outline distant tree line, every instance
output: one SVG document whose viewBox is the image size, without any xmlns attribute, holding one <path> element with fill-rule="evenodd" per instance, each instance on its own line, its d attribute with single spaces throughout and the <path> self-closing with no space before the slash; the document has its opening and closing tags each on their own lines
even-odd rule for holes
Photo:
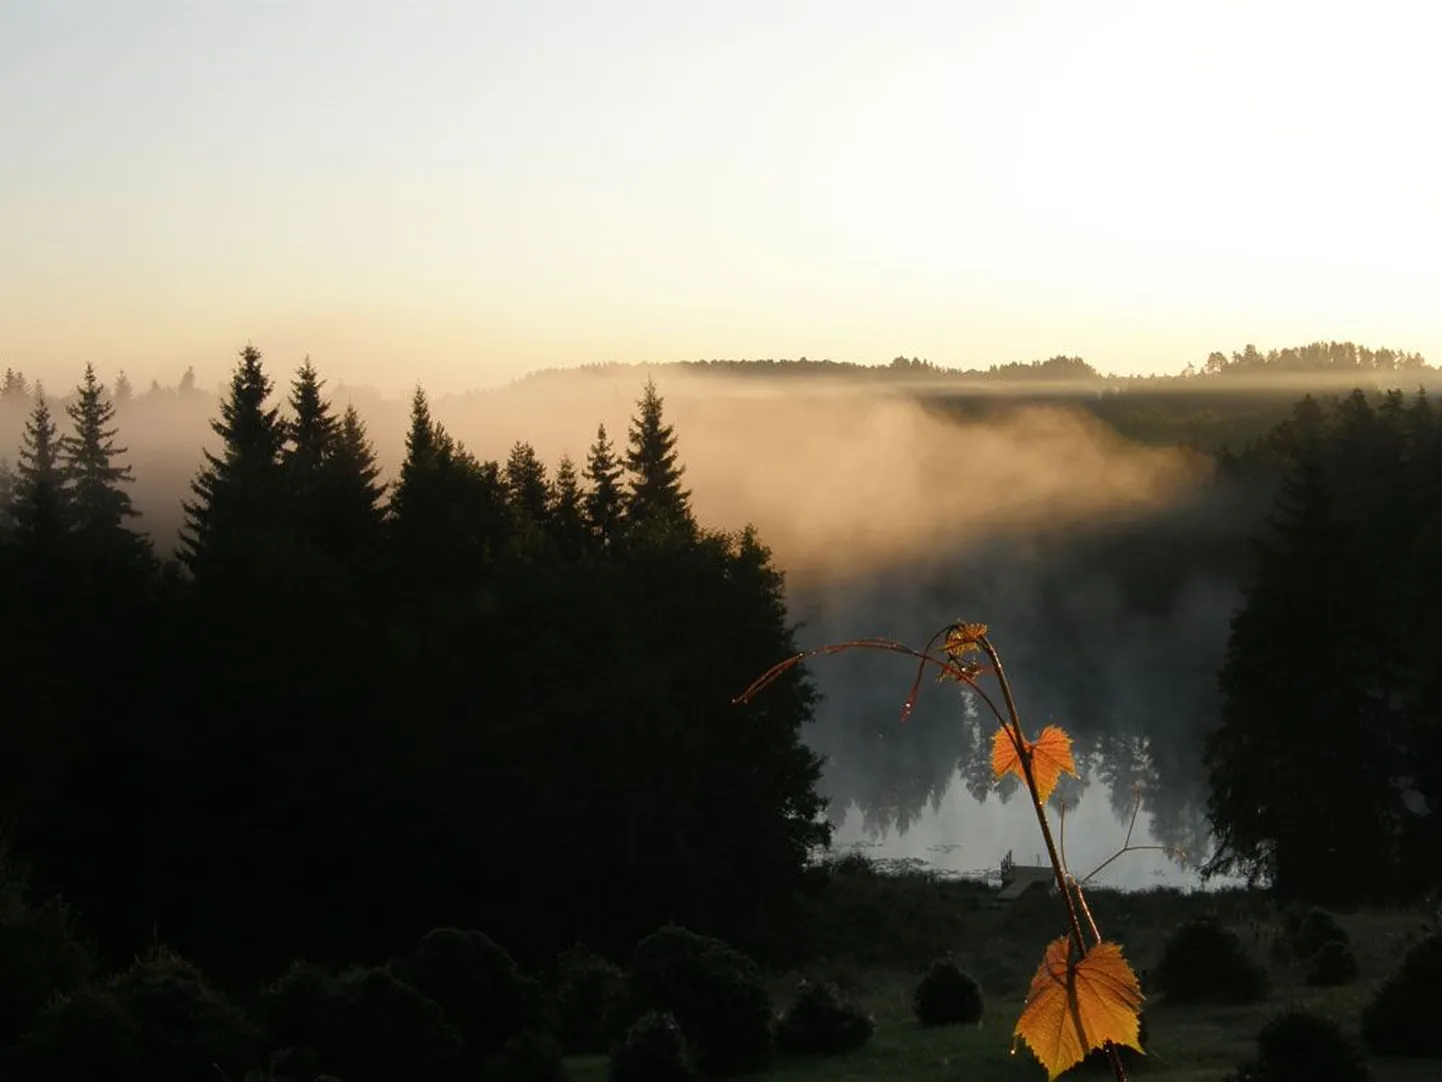
<svg viewBox="0 0 1442 1082">
<path fill-rule="evenodd" d="M 1272 883 L 1281 895 L 1341 903 L 1411 897 L 1442 885 L 1437 857 L 1442 851 L 1442 580 L 1442 419 L 1426 393 L 1388 392 L 1377 401 L 1359 390 L 1329 401 L 1305 397 L 1287 420 L 1222 463 L 1226 476 L 1263 485 L 1276 494 L 1273 514 L 1258 544 L 1244 604 L 1233 620 L 1221 680 L 1223 715 L 1206 751 L 1211 784 L 1210 817 L 1219 847 L 1211 870 L 1238 873 Z"/>
<path fill-rule="evenodd" d="M 1189 362 L 1181 373 L 1131 376 L 1103 373 L 1079 356 L 1059 354 L 1046 359 L 994 363 L 985 368 L 945 366 L 913 356 L 897 355 L 885 366 L 802 357 L 791 359 L 716 359 L 673 362 L 664 366 L 690 372 L 744 376 L 839 377 L 879 381 L 919 377 L 967 382 L 1095 382 L 1114 392 L 1192 381 L 1198 377 L 1274 374 L 1309 375 L 1339 374 L 1357 375 L 1435 372 L 1420 353 L 1386 348 L 1373 349 L 1350 342 L 1318 341 L 1305 345 L 1261 352 L 1252 343 L 1230 355 L 1214 350 L 1200 366 Z M 539 370 L 524 378 L 528 381 L 564 378 L 580 373 L 609 374 L 644 366 L 608 363 Z"/>
<path fill-rule="evenodd" d="M 133 526 L 115 399 L 90 368 L 59 421 L 42 390 L 8 381 L 5 400 L 28 409 L 19 455 L 0 472 L 0 651 L 6 662 L 0 733 L 0 814 L 39 891 L 63 893 L 114 958 L 128 958 L 157 936 L 228 978 L 272 971 L 298 955 L 318 960 L 384 958 L 436 924 L 486 927 L 523 956 L 548 957 L 581 938 L 601 949 L 626 946 L 667 919 L 755 943 L 796 886 L 808 853 L 829 836 L 816 790 L 820 762 L 799 740 L 816 695 L 800 671 L 750 708 L 731 700 L 757 673 L 794 650 L 780 575 L 754 531 L 715 531 L 696 522 L 662 397 L 648 381 L 622 448 L 600 426 L 584 462 L 545 466 L 528 443 L 516 442 L 504 462 L 480 460 L 449 435 L 417 388 L 399 477 L 384 484 L 361 416 L 333 407 L 308 360 L 278 404 L 258 350 L 245 349 L 212 423 L 215 440 L 191 486 L 177 558 L 160 560 Z"/>
<path fill-rule="evenodd" d="M 1208 376 L 1263 373 L 1401 373 L 1421 371 L 1428 366 L 1420 353 L 1381 348 L 1375 350 L 1349 342 L 1319 341 L 1304 346 L 1270 350 L 1264 353 L 1249 343 L 1242 351 L 1228 355 L 1215 351 L 1210 354 L 1197 374 L 1194 369 L 1188 373 Z"/>
</svg>

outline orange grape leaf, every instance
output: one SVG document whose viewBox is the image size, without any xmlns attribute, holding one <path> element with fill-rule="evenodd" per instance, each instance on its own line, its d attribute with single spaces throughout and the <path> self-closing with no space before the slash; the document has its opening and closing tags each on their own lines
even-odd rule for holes
<svg viewBox="0 0 1442 1082">
<path fill-rule="evenodd" d="M 1024 1041 L 1048 1072 L 1049 1082 L 1081 1061 L 1093 1049 L 1102 1049 L 1107 1041 L 1142 1051 L 1139 1039 L 1139 1012 L 1143 997 L 1137 979 L 1116 943 L 1103 942 L 1093 946 L 1079 962 L 1072 964 L 1069 958 L 1070 937 L 1060 937 L 1049 944 L 1041 964 L 1032 981 L 1025 1006 L 1013 1032 Z"/>
<path fill-rule="evenodd" d="M 988 633 L 987 625 L 978 623 L 961 623 L 953 627 L 947 635 L 945 642 L 945 653 L 954 658 L 960 658 L 971 652 L 978 652 L 982 649 L 980 642 Z"/>
<path fill-rule="evenodd" d="M 1048 799 L 1062 773 L 1076 774 L 1070 739 L 1065 731 L 1055 726 L 1046 726 L 1035 741 L 1027 741 L 1026 746 L 1031 758 L 1033 774 L 1038 788 L 1038 797 L 1043 803 Z M 1025 773 L 1009 728 L 1004 726 L 996 731 L 993 741 L 992 764 L 994 775 L 998 779 L 1012 772 L 1025 782 Z"/>
</svg>

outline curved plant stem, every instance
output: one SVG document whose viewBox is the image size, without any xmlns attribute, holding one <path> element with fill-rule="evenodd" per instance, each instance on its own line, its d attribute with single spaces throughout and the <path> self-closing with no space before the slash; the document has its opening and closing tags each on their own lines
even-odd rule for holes
<svg viewBox="0 0 1442 1082">
<path fill-rule="evenodd" d="M 1010 736 L 1016 744 L 1019 757 L 1059 892 L 1064 900 L 1076 957 L 1079 961 L 1088 952 L 1079 917 L 1077 900 L 1071 889 L 1041 800 L 1019 715 L 1009 681 L 999 654 L 985 634 L 977 641 L 990 660 L 1001 689 L 1009 720 Z M 1108 1040 L 1105 1047 L 1110 1066 L 1118 1082 L 1128 1082 L 1116 1045 Z M 1100 935 L 1088 911 L 1087 918 L 1099 942 Z"/>
</svg>

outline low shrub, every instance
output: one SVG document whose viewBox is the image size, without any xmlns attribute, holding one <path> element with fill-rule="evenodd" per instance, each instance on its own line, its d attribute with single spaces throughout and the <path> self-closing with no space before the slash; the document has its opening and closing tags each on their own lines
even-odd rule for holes
<svg viewBox="0 0 1442 1082">
<path fill-rule="evenodd" d="M 1350 947 L 1345 942 L 1331 941 L 1324 944 L 1313 954 L 1308 962 L 1305 976 L 1306 984 L 1314 986 L 1334 986 L 1346 984 L 1355 979 L 1359 971 L 1358 963 Z"/>
<path fill-rule="evenodd" d="M 835 1054 L 847 1052 L 863 1045 L 871 1038 L 875 1027 L 872 1019 L 853 1003 L 843 998 L 836 986 L 828 982 L 803 982 L 794 1001 L 777 1022 L 775 1036 L 777 1045 L 782 1051 L 798 1053 Z"/>
<path fill-rule="evenodd" d="M 390 968 L 401 980 L 440 1005 L 446 1020 L 465 1042 L 467 1064 L 476 1069 L 500 1050 L 511 1037 L 538 1025 L 542 998 L 540 984 L 523 975 L 509 954 L 480 931 L 440 927 L 424 935 L 410 954 L 392 961 Z"/>
<path fill-rule="evenodd" d="M 93 986 L 86 986 L 53 999 L 37 1015 L 33 1025 L 14 1050 L 11 1069 L 17 1082 L 91 1082 L 101 1079 L 123 1082 L 140 1077 L 140 1064 L 136 1048 L 134 1023 L 112 991 Z"/>
<path fill-rule="evenodd" d="M 980 1021 L 983 1013 L 983 1000 L 979 984 L 948 959 L 941 959 L 933 962 L 914 990 L 912 1000 L 913 1012 L 923 1026 L 959 1024 L 972 1024 Z"/>
<path fill-rule="evenodd" d="M 1433 934 L 1422 940 L 1407 953 L 1400 968 L 1385 981 L 1364 1009 L 1362 1017 L 1362 1036 L 1371 1052 L 1385 1055 L 1442 1056 L 1442 1027 L 1437 1024 L 1436 1004 L 1442 1001 L 1442 934 Z"/>
<path fill-rule="evenodd" d="M 1239 937 L 1213 917 L 1203 917 L 1182 924 L 1166 943 L 1161 960 L 1150 972 L 1150 984 L 1165 995 L 1169 1002 L 1187 1004 L 1243 1004 L 1257 1002 L 1267 994 L 1266 970 L 1248 955 Z"/>
<path fill-rule="evenodd" d="M 170 951 L 159 949 L 101 986 L 88 985 L 53 999 L 36 1017 L 31 1030 L 21 1039 L 12 1059 L 17 1079 L 65 1081 L 99 1077 L 123 1082 L 185 1082 L 220 1071 L 239 1077 L 262 1060 L 262 1041 L 240 1010 L 208 982 L 194 965 Z"/>
<path fill-rule="evenodd" d="M 194 965 L 173 952 L 160 948 L 108 982 L 108 987 L 132 1022 L 137 1055 L 150 1082 L 188 1082 L 203 1075 L 214 1076 L 218 1070 L 237 1077 L 261 1059 L 261 1038 L 242 1011 L 207 981 Z"/>
<path fill-rule="evenodd" d="M 671 1013 L 682 1029 L 700 1070 L 709 1076 L 730 1075 L 761 1066 L 770 1057 L 772 1008 L 755 962 L 725 943 L 675 926 L 666 926 L 641 941 L 635 949 L 627 980 L 638 1008 Z"/>
<path fill-rule="evenodd" d="M 1294 910 L 1284 918 L 1284 927 L 1289 945 L 1295 957 L 1302 960 L 1310 959 L 1329 943 L 1338 942 L 1350 948 L 1350 940 L 1347 932 L 1329 912 L 1319 908 L 1312 908 L 1304 910 Z"/>
<path fill-rule="evenodd" d="M 440 1006 L 385 968 L 357 968 L 336 976 L 308 963 L 300 962 L 260 994 L 257 1009 L 271 1044 L 294 1063 L 335 1074 L 349 1082 L 389 1082 L 402 1077 L 419 1081 L 448 1078 L 462 1063 L 465 1043 L 446 1021 Z"/>
<path fill-rule="evenodd" d="M 0 901 L 0 989 L 0 1048 L 8 1046 L 30 1027 L 52 996 L 79 990 L 95 974 L 96 962 L 90 949 L 78 939 L 72 913 L 58 901 L 36 906 L 24 905 L 17 896 L 13 907 Z M 9 873 L 0 851 L 0 879 Z"/>
<path fill-rule="evenodd" d="M 1343 1033 L 1335 1020 L 1311 1012 L 1296 1010 L 1289 1010 L 1271 1018 L 1257 1034 L 1258 1053 L 1255 1057 L 1242 1065 L 1232 1077 L 1232 1082 L 1368 1082 L 1370 1075 L 1362 1050 Z"/>
<path fill-rule="evenodd" d="M 557 1024 L 564 1049 L 569 1053 L 605 1052 L 623 1031 L 626 1006 L 626 988 L 624 973 L 613 963 L 579 945 L 563 953 L 558 960 L 557 976 L 554 1000 Z"/>
<path fill-rule="evenodd" d="M 695 1066 L 685 1037 L 674 1016 L 667 1012 L 649 1011 L 630 1027 L 610 1055 L 607 1072 L 607 1082 L 698 1082 L 700 1076 Z"/>
</svg>

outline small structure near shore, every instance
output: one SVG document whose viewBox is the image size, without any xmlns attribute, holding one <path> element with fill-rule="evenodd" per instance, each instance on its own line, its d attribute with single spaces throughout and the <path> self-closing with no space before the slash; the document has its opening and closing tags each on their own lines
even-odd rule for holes
<svg viewBox="0 0 1442 1082">
<path fill-rule="evenodd" d="M 1010 903 L 1033 889 L 1039 889 L 1049 892 L 1055 888 L 1055 873 L 1050 865 L 1017 865 L 1010 850 L 1001 862 L 1000 875 L 1002 889 L 994 899 L 997 903 Z"/>
</svg>

